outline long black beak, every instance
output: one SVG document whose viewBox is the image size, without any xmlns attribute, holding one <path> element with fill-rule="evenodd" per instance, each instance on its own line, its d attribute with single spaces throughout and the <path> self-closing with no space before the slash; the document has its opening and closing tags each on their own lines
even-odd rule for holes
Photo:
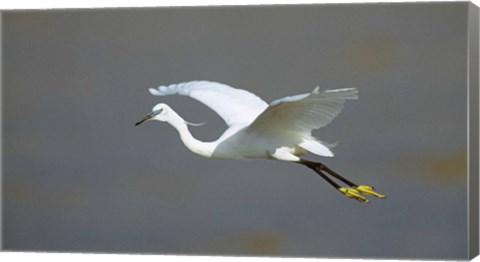
<svg viewBox="0 0 480 262">
<path fill-rule="evenodd" d="M 148 120 L 152 118 L 160 112 L 157 111 L 153 111 L 155 112 L 152 112 L 147 115 L 139 121 L 136 124 L 135 122 L 135 126 L 137 126 Z"/>
</svg>

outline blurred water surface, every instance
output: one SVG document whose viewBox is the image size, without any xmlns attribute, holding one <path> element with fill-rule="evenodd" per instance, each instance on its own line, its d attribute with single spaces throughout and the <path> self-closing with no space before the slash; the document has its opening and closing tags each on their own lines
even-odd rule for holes
<svg viewBox="0 0 480 262">
<path fill-rule="evenodd" d="M 328 5 L 242 7 L 121 9 L 4 12 L 3 17 L 4 191 L 4 249 L 11 250 L 69 251 L 290 256 L 467 259 L 467 196 L 466 192 L 467 104 L 466 3 L 404 4 Z M 334 149 L 335 157 L 321 160 L 335 170 L 359 183 L 373 185 L 389 198 L 364 205 L 343 197 L 309 169 L 296 165 L 265 160 L 233 161 L 202 158 L 184 148 L 172 127 L 158 123 L 148 123 L 135 128 L 133 124 L 159 102 L 166 102 L 188 121 L 209 124 L 190 128 L 195 137 L 204 140 L 215 140 L 225 128 L 222 119 L 204 105 L 185 97 L 153 97 L 147 91 L 148 87 L 201 79 L 217 81 L 248 90 L 269 101 L 288 95 L 308 92 L 318 85 L 323 88 L 358 87 L 360 100 L 347 102 L 343 113 L 328 126 L 314 133 L 322 139 L 341 143 Z"/>
</svg>

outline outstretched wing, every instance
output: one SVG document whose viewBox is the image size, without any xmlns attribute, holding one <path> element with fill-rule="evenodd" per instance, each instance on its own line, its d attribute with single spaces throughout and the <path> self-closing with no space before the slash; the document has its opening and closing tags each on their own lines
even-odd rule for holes
<svg viewBox="0 0 480 262">
<path fill-rule="evenodd" d="M 254 122 L 248 127 L 247 132 L 259 132 L 266 134 L 277 132 L 285 132 L 300 135 L 310 135 L 312 130 L 325 126 L 333 120 L 341 111 L 346 100 L 354 99 L 358 98 L 357 94 L 358 92 L 356 88 L 346 88 L 340 89 L 319 91 L 318 86 L 310 93 L 286 97 L 272 102 L 268 108 L 256 118 Z"/>
<path fill-rule="evenodd" d="M 161 96 L 178 94 L 179 95 L 189 96 L 201 102 L 213 110 L 222 117 L 228 126 L 241 125 L 249 124 L 262 112 L 268 107 L 267 103 L 255 95 L 247 91 L 241 89 L 237 89 L 224 84 L 206 81 L 193 81 L 183 83 L 168 85 L 170 86 L 160 86 L 157 88 L 150 88 L 149 90 L 152 95 Z"/>
</svg>

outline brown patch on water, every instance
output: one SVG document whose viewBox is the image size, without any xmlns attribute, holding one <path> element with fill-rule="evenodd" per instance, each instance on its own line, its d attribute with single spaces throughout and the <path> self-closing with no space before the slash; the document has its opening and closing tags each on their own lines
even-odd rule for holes
<svg viewBox="0 0 480 262">
<path fill-rule="evenodd" d="M 39 188 L 44 185 L 37 185 L 28 180 L 20 179 L 14 179 L 8 183 L 8 187 L 6 187 L 5 197 L 9 202 L 9 204 L 16 205 L 29 205 L 37 208 L 51 210 L 61 210 L 78 208 L 83 205 L 88 201 L 88 194 L 80 188 L 72 185 L 56 186 L 49 186 L 45 188 Z"/>
<path fill-rule="evenodd" d="M 247 251 L 256 254 L 274 254 L 279 252 L 281 247 L 281 243 L 280 239 L 277 235 L 270 233 L 258 233 L 243 237 L 239 239 L 239 245 L 244 247 Z"/>
<path fill-rule="evenodd" d="M 434 176 L 437 180 L 446 182 L 450 182 L 453 180 L 467 179 L 467 154 L 463 152 L 459 153 L 456 153 L 444 155 L 429 155 L 424 158 L 420 161 L 419 166 L 424 172 L 428 176 Z"/>
<path fill-rule="evenodd" d="M 348 55 L 349 60 L 354 68 L 360 71 L 374 71 L 383 70 L 389 66 L 393 61 L 393 56 L 394 44 L 392 40 L 385 36 L 378 35 L 376 36 L 371 36 L 363 38 L 353 44 L 350 49 Z"/>
<path fill-rule="evenodd" d="M 228 237 L 223 236 L 219 238 L 209 242 L 205 248 L 201 248 L 209 252 L 215 253 L 234 254 L 263 255 L 274 255 L 279 254 L 282 249 L 282 241 L 281 237 L 277 234 L 270 232 L 256 232 L 250 234 L 240 235 Z"/>
<path fill-rule="evenodd" d="M 32 199 L 34 191 L 34 185 L 31 183 L 27 181 L 19 179 L 14 180 L 8 183 L 8 186 L 5 187 L 5 197 L 10 200 L 14 201 L 15 203 L 22 204 L 29 202 Z"/>
</svg>

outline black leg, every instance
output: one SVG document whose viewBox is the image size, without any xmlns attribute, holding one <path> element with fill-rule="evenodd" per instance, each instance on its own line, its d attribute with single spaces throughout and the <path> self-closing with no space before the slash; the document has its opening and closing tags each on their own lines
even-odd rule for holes
<svg viewBox="0 0 480 262">
<path fill-rule="evenodd" d="M 313 170 L 324 179 L 331 185 L 341 193 L 350 198 L 353 198 L 361 202 L 368 203 L 369 201 L 364 197 L 360 194 L 381 198 L 385 198 L 385 196 L 378 193 L 374 191 L 373 187 L 369 186 L 358 185 L 352 182 L 341 176 L 323 164 L 303 159 L 302 159 L 296 163 L 302 164 L 308 167 Z M 351 188 L 341 187 L 328 176 L 329 175 L 341 181 L 349 186 Z"/>
<path fill-rule="evenodd" d="M 326 166 L 324 164 L 311 161 L 302 159 L 299 163 L 303 164 L 312 169 L 318 173 L 322 171 L 324 171 L 328 174 L 332 176 L 337 179 L 338 179 L 346 184 L 351 187 L 357 187 L 358 185 L 352 182 L 341 176 Z"/>
<path fill-rule="evenodd" d="M 331 185 L 336 189 L 338 189 L 341 187 L 331 179 L 324 173 L 320 170 L 316 168 L 312 168 L 309 166 L 307 164 L 307 167 L 309 167 L 312 169 L 319 175 L 324 179 Z"/>
</svg>

